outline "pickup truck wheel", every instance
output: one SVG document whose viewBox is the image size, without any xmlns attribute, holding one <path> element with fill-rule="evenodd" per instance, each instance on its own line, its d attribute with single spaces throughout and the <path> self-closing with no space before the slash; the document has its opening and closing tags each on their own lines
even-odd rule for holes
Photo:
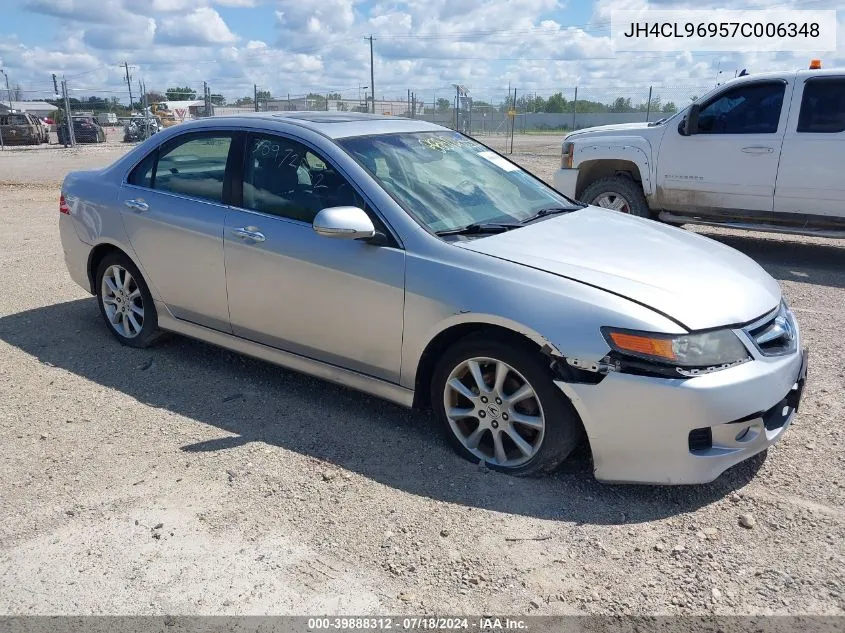
<svg viewBox="0 0 845 633">
<path fill-rule="evenodd" d="M 640 217 L 649 218 L 650 214 L 648 205 L 640 185 L 632 180 L 623 176 L 614 176 L 600 179 L 589 185 L 580 196 L 581 201 L 592 205 L 607 208 Z"/>
</svg>

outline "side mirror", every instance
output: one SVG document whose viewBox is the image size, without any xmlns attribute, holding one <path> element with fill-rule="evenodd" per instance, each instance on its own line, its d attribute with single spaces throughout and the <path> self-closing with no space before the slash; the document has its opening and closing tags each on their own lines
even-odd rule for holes
<svg viewBox="0 0 845 633">
<path fill-rule="evenodd" d="M 678 129 L 679 133 L 685 136 L 696 134 L 698 127 L 698 121 L 700 109 L 700 105 L 694 102 L 690 107 L 686 115 L 680 123 Z"/>
<path fill-rule="evenodd" d="M 319 211 L 313 221 L 312 227 L 315 232 L 324 237 L 344 239 L 368 239 L 377 235 L 372 221 L 365 211 L 357 207 L 344 206 L 326 208 Z"/>
</svg>

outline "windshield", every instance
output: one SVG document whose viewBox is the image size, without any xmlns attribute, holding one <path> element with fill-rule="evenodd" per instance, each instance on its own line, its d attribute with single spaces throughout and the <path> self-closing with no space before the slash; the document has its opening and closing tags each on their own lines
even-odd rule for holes
<svg viewBox="0 0 845 633">
<path fill-rule="evenodd" d="M 512 163 L 480 144 L 460 134 L 444 130 L 436 132 L 404 133 L 342 139 L 338 143 L 368 170 L 386 191 L 418 221 L 433 232 L 449 231 L 477 223 L 516 223 L 530 218 L 544 208 L 580 208 Z"/>
</svg>

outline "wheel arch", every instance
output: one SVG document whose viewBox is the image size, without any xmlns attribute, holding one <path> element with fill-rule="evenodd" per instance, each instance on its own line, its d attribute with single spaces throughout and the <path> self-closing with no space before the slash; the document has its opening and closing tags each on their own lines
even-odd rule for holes
<svg viewBox="0 0 845 633">
<path fill-rule="evenodd" d="M 643 186 L 642 172 L 637 164 L 630 160 L 618 159 L 597 159 L 586 161 L 579 166 L 578 177 L 576 187 L 576 198 L 580 199 L 585 189 L 595 182 L 603 178 L 621 175 L 629 178 L 634 182 Z"/>
<path fill-rule="evenodd" d="M 96 275 L 98 267 L 104 258 L 111 253 L 117 252 L 127 256 L 141 272 L 148 287 L 154 299 L 157 299 L 157 294 L 144 269 L 130 251 L 117 243 L 109 241 L 103 241 L 94 246 L 89 253 L 86 269 L 91 293 L 96 295 Z"/>
<path fill-rule="evenodd" d="M 476 318 L 471 321 L 452 322 L 445 324 L 439 332 L 431 338 L 416 362 L 416 369 L 414 379 L 414 408 L 424 409 L 429 408 L 431 383 L 437 362 L 445 351 L 454 344 L 468 336 L 487 332 L 492 337 L 505 338 L 517 344 L 540 354 L 546 352 L 555 355 L 560 355 L 559 351 L 546 339 L 536 332 L 511 321 L 499 319 L 480 320 L 478 315 L 472 315 Z"/>
</svg>

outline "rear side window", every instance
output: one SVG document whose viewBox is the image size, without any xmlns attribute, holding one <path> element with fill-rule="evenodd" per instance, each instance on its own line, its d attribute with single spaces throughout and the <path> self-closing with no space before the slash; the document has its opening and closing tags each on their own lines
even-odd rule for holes
<svg viewBox="0 0 845 633">
<path fill-rule="evenodd" d="M 129 184 L 217 202 L 223 202 L 226 169 L 233 136 L 230 132 L 213 133 L 187 134 L 172 139 L 142 160 L 130 173 L 127 180 Z"/>
<path fill-rule="evenodd" d="M 153 184 L 153 177 L 158 150 L 154 150 L 137 165 L 130 174 L 127 180 L 129 184 L 147 188 L 152 188 Z"/>
<path fill-rule="evenodd" d="M 845 78 L 821 78 L 808 80 L 805 85 L 802 100 L 797 132 L 802 133 L 836 133 L 845 131 Z"/>
<path fill-rule="evenodd" d="M 222 202 L 226 166 L 232 139 L 231 134 L 208 135 L 178 140 L 176 145 L 160 150 L 153 186 L 154 189 L 218 202 Z"/>
</svg>

